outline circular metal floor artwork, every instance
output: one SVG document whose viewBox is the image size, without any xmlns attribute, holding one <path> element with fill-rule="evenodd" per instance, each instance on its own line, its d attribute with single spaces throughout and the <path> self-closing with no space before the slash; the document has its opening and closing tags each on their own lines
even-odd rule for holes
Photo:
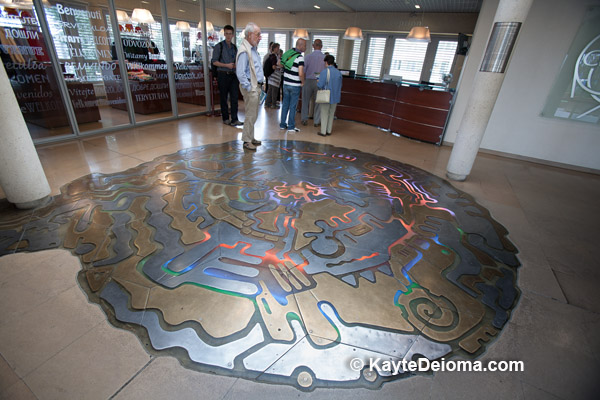
<svg viewBox="0 0 600 400">
<path fill-rule="evenodd" d="M 135 332 L 150 352 L 177 357 L 188 368 L 268 382 L 290 384 L 304 391 L 325 386 L 378 388 L 384 382 L 415 374 L 406 370 L 369 369 L 369 360 L 396 362 L 421 358 L 450 360 L 457 356 L 472 360 L 481 355 L 506 323 L 518 299 L 516 249 L 506 237 L 507 231 L 471 196 L 452 187 L 447 181 L 407 164 L 354 150 L 300 141 L 267 141 L 255 152 L 245 152 L 238 142 L 189 148 L 117 174 L 91 174 L 67 184 L 49 205 L 26 217 L 17 214 L 0 220 L 0 253 L 58 248 L 70 249 L 83 263 L 78 279 L 90 300 L 100 304 L 113 325 Z"/>
</svg>

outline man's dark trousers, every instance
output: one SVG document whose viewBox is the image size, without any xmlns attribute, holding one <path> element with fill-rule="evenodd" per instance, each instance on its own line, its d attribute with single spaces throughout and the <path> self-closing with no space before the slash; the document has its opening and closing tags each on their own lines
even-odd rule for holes
<svg viewBox="0 0 600 400">
<path fill-rule="evenodd" d="M 235 73 L 235 72 L 218 71 L 218 82 L 220 97 L 221 112 L 223 121 L 231 120 L 232 121 L 238 121 L 238 104 L 239 82 Z M 229 112 L 228 103 L 227 105 L 228 94 L 231 102 L 231 115 Z"/>
</svg>

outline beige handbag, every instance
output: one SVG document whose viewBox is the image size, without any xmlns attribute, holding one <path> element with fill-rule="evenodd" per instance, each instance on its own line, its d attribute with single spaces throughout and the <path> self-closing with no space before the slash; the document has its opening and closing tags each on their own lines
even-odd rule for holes
<svg viewBox="0 0 600 400">
<path fill-rule="evenodd" d="M 316 103 L 330 103 L 330 90 L 328 89 L 324 89 L 322 90 L 318 90 L 317 92 L 316 99 Z M 330 75 L 330 71 L 327 67 L 327 79 L 326 86 L 328 86 L 329 79 Z"/>
</svg>

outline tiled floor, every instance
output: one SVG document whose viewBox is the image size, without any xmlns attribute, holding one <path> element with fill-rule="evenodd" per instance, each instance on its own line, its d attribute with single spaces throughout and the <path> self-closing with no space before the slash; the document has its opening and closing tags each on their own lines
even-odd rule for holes
<svg viewBox="0 0 600 400">
<path fill-rule="evenodd" d="M 0 257 L 0 306 L 3 311 L 0 327 L 0 391 L 2 398 L 86 398 L 266 398 L 308 397 L 319 398 L 463 398 L 592 399 L 599 388 L 600 356 L 600 296 L 596 286 L 600 283 L 599 265 L 595 251 L 599 213 L 600 177 L 531 163 L 482 154 L 477 159 L 472 173 L 466 182 L 452 184 L 472 195 L 491 212 L 493 217 L 508 229 L 510 239 L 520 251 L 519 286 L 523 294 L 509 322 L 481 360 L 523 360 L 525 372 L 465 373 L 438 372 L 385 384 L 381 390 L 353 389 L 317 389 L 307 395 L 290 386 L 267 385 L 237 378 L 209 375 L 184 369 L 174 358 L 150 356 L 132 333 L 112 327 L 98 306 L 88 303 L 76 280 L 79 260 L 62 249 Z M 241 131 L 220 123 L 220 118 L 198 117 L 37 149 L 55 195 L 60 186 L 90 172 L 117 172 L 184 148 L 239 139 Z M 289 139 L 311 141 L 358 149 L 411 164 L 443 177 L 450 149 L 398 138 L 371 126 L 336 120 L 332 137 L 322 138 L 311 125 Z M 285 139 L 285 134 L 277 129 L 277 110 L 261 111 L 256 129 L 258 139 Z"/>
</svg>

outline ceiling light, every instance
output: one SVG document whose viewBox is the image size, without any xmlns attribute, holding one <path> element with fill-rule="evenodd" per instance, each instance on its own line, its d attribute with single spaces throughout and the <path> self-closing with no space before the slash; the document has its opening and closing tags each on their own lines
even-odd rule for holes
<svg viewBox="0 0 600 400">
<path fill-rule="evenodd" d="M 155 23 L 155 21 L 150 11 L 146 9 L 136 8 L 134 8 L 132 14 L 131 19 L 133 22 L 144 23 Z"/>
<path fill-rule="evenodd" d="M 210 21 L 206 21 L 206 27 L 208 32 L 210 32 L 214 30 L 214 26 L 213 25 Z M 201 20 L 198 24 L 198 29 L 202 29 L 202 23 Z"/>
<path fill-rule="evenodd" d="M 177 11 L 185 13 L 185 10 L 180 9 Z"/>
<path fill-rule="evenodd" d="M 273 10 L 274 10 L 274 8 L 270 6 L 267 6 L 268 9 Z"/>
<path fill-rule="evenodd" d="M 293 33 L 293 37 L 298 39 L 301 38 L 305 40 L 307 40 L 309 39 L 309 35 L 307 30 L 305 29 L 296 29 Z"/>
<path fill-rule="evenodd" d="M 415 5 L 415 8 L 419 9 L 422 7 L 419 5 Z"/>
<path fill-rule="evenodd" d="M 184 21 L 177 21 L 175 26 L 175 30 L 182 32 L 189 32 L 190 30 L 190 26 L 188 22 Z"/>
<path fill-rule="evenodd" d="M 431 42 L 430 32 L 428 27 L 418 26 L 414 27 L 413 27 L 406 38 L 407 41 L 416 42 L 427 42 L 427 43 Z"/>
<path fill-rule="evenodd" d="M 320 6 L 316 5 L 314 5 L 315 10 L 316 9 L 320 9 Z"/>
<path fill-rule="evenodd" d="M 231 9 L 227 7 L 226 6 L 225 10 L 230 11 L 231 11 Z"/>
<path fill-rule="evenodd" d="M 130 21 L 130 19 L 128 15 L 125 11 L 121 10 L 116 10 L 117 19 L 119 23 L 129 23 Z"/>
<path fill-rule="evenodd" d="M 147 4 L 151 4 L 147 1 L 142 0 L 141 3 Z"/>
<path fill-rule="evenodd" d="M 362 40 L 363 38 L 362 31 L 360 28 L 356 27 L 348 27 L 346 31 L 343 38 L 347 40 Z"/>
</svg>

